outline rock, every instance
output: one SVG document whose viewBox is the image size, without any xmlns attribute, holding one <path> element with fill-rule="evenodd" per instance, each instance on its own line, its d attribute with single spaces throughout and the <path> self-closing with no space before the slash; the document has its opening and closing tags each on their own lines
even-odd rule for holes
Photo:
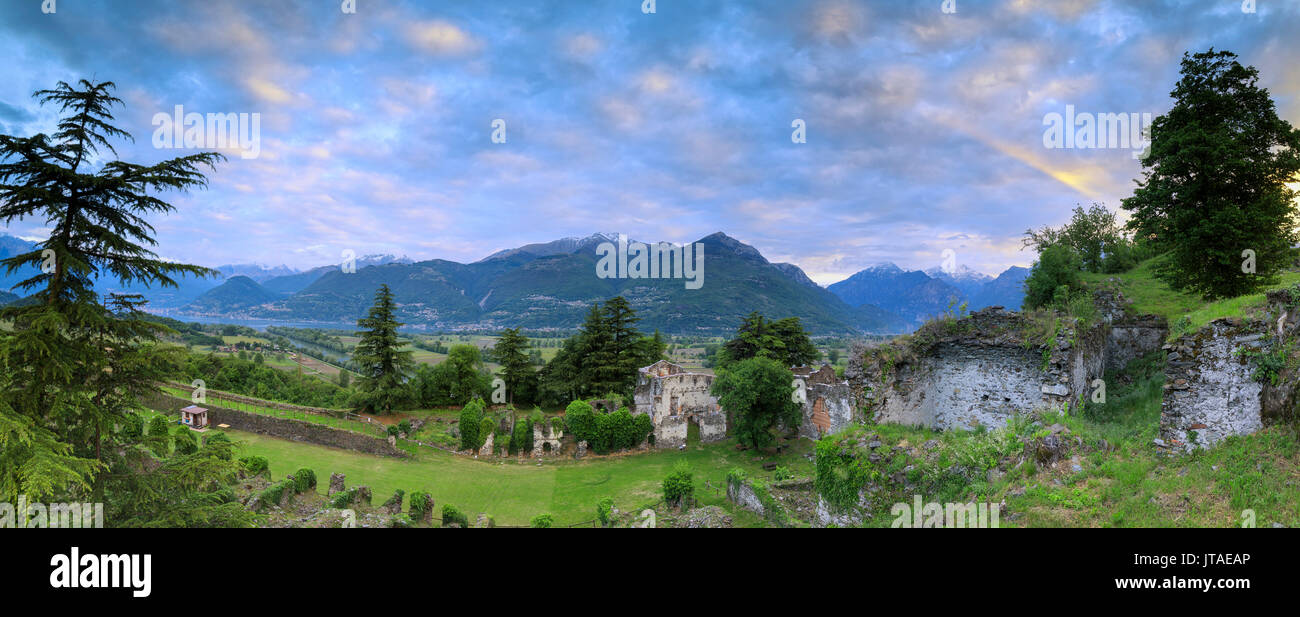
<svg viewBox="0 0 1300 617">
<path fill-rule="evenodd" d="M 389 514 L 396 514 L 402 512 L 402 504 L 404 492 L 402 489 L 397 489 L 393 495 L 381 507 Z"/>
<path fill-rule="evenodd" d="M 1154 445 L 1161 448 L 1167 447 L 1167 446 L 1164 440 L 1156 437 L 1153 441 Z"/>
<path fill-rule="evenodd" d="M 1069 389 L 1066 385 L 1057 383 L 1053 385 L 1045 385 L 1041 386 L 1041 392 L 1044 394 L 1049 394 L 1059 396 L 1067 396 L 1069 393 Z"/>
<path fill-rule="evenodd" d="M 345 474 L 341 473 L 331 473 L 327 495 L 332 496 L 337 493 L 341 492 L 345 490 Z"/>
</svg>

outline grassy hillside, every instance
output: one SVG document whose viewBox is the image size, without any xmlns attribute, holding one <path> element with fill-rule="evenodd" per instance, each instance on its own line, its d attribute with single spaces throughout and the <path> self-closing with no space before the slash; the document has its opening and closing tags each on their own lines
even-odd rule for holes
<svg viewBox="0 0 1300 617">
<path fill-rule="evenodd" d="M 1208 302 L 1198 295 L 1175 291 L 1156 277 L 1154 268 L 1160 258 L 1155 258 L 1143 262 L 1130 271 L 1120 274 L 1084 274 L 1083 279 L 1091 285 L 1115 285 L 1133 305 L 1133 310 L 1139 314 L 1157 314 L 1167 318 L 1171 328 L 1170 339 L 1200 328 L 1216 319 L 1227 317 L 1245 317 L 1266 304 L 1264 292 Z M 1289 270 L 1282 273 L 1280 280 L 1267 289 L 1274 289 L 1293 286 L 1300 282 L 1300 271 Z"/>
</svg>

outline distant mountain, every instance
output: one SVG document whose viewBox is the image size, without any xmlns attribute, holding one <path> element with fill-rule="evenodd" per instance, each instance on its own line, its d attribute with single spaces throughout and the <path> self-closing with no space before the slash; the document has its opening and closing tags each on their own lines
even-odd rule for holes
<svg viewBox="0 0 1300 617">
<path fill-rule="evenodd" d="M 257 282 L 261 282 L 274 277 L 296 274 L 298 271 L 283 265 L 270 267 L 259 264 L 228 264 L 217 268 L 225 278 L 231 278 L 237 276 L 245 276 Z"/>
<path fill-rule="evenodd" d="M 996 278 L 962 267 L 953 272 L 945 272 L 937 268 L 927 271 L 905 271 L 891 262 L 869 267 L 840 282 L 830 285 L 827 289 L 852 306 L 870 304 L 896 314 L 905 319 L 913 327 L 964 302 L 971 311 L 993 305 L 1000 305 L 1012 310 L 1018 310 L 1023 298 L 1022 282 L 1029 272 L 1026 268 L 1012 267 Z"/>
<path fill-rule="evenodd" d="M 204 293 L 184 307 L 185 312 L 200 314 L 227 314 L 241 311 L 280 299 L 280 295 L 265 289 L 251 278 L 244 276 L 233 276 L 220 285 Z"/>
<path fill-rule="evenodd" d="M 907 323 L 885 310 L 850 306 L 812 281 L 794 265 L 769 263 L 757 250 L 720 232 L 698 240 L 704 249 L 704 269 L 700 289 L 687 289 L 683 279 L 599 278 L 596 274 L 598 244 L 618 241 L 614 234 L 598 234 L 496 252 L 487 259 L 468 264 L 439 260 L 360 267 L 354 274 L 331 268 L 300 290 L 269 304 L 251 308 L 246 312 L 253 317 L 290 320 L 351 321 L 363 316 L 380 284 L 388 284 L 394 293 L 401 321 L 439 329 L 514 327 L 568 329 L 579 325 L 591 305 L 622 294 L 636 309 L 642 331 L 660 330 L 676 333 L 731 333 L 749 311 L 758 311 L 773 319 L 797 315 L 813 333 L 899 332 Z M 273 293 L 289 289 L 282 277 L 268 280 L 266 291 Z"/>
<path fill-rule="evenodd" d="M 964 297 L 970 298 L 980 293 L 985 284 L 992 281 L 994 277 L 973 270 L 963 264 L 950 273 L 938 267 L 932 268 L 924 272 L 931 278 L 945 282 L 961 291 Z"/>
<path fill-rule="evenodd" d="M 593 246 L 602 242 L 616 242 L 618 237 L 617 233 L 596 233 L 584 238 L 570 237 L 544 243 L 535 243 L 512 249 L 501 250 L 494 253 L 476 263 L 515 256 L 522 254 L 538 257 L 573 253 L 587 246 Z"/>
<path fill-rule="evenodd" d="M 263 288 L 276 294 L 289 295 L 298 292 L 310 285 L 326 273 L 339 268 L 336 264 L 331 266 L 322 266 L 303 272 L 275 277 L 260 282 Z"/>
<path fill-rule="evenodd" d="M 21 299 L 21 297 L 15 294 L 5 291 L 0 291 L 0 306 L 5 306 L 9 304 L 17 301 Z"/>
<path fill-rule="evenodd" d="M 959 303 L 963 294 L 957 287 L 932 278 L 922 271 L 905 271 L 892 263 L 883 263 L 864 269 L 844 280 L 828 286 L 828 290 L 852 306 L 873 305 L 898 315 L 911 324 L 917 325 L 946 310 L 954 300 Z"/>
<path fill-rule="evenodd" d="M 980 291 L 971 298 L 971 306 L 975 308 L 983 308 L 989 306 L 1002 306 L 1008 310 L 1020 310 L 1024 297 L 1024 282 L 1029 275 L 1030 269 L 1013 265 L 995 279 L 986 283 Z"/>
</svg>

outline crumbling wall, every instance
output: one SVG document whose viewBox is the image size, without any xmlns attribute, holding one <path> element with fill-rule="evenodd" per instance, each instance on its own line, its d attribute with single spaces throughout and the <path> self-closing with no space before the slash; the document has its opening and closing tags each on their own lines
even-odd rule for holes
<svg viewBox="0 0 1300 617">
<path fill-rule="evenodd" d="M 547 421 L 532 424 L 533 442 L 532 457 L 539 457 L 547 454 L 558 455 L 561 449 L 562 430 L 558 430 Z"/>
<path fill-rule="evenodd" d="M 798 434 L 813 439 L 818 439 L 824 434 L 837 432 L 851 425 L 855 420 L 856 403 L 852 388 L 847 381 L 841 380 L 837 377 L 833 368 L 824 364 L 818 371 L 812 371 L 811 367 L 795 367 L 792 371 L 796 378 L 803 381 L 803 398 L 801 402 L 801 421 Z"/>
<path fill-rule="evenodd" d="M 941 429 L 1001 426 L 1012 415 L 1043 407 L 1075 406 L 1091 392 L 1090 383 L 1104 373 L 1109 327 L 1104 321 L 1082 325 L 1073 318 L 1045 313 L 1029 315 L 991 307 L 964 317 L 932 321 L 913 334 L 870 349 L 855 349 L 845 373 L 855 391 L 860 392 L 874 421 L 926 426 Z"/>
<path fill-rule="evenodd" d="M 1287 289 L 1268 292 L 1265 309 L 1247 319 L 1229 318 L 1216 320 L 1199 330 L 1182 336 L 1167 345 L 1166 379 L 1161 418 L 1161 439 L 1158 445 L 1187 450 L 1213 445 L 1227 436 L 1249 434 L 1275 423 L 1294 420 L 1300 379 L 1295 368 L 1299 363 L 1294 343 L 1300 326 L 1299 303 Z M 1260 368 L 1270 363 L 1274 368 Z"/>
<path fill-rule="evenodd" d="M 686 443 L 688 421 L 695 421 L 700 429 L 701 442 L 724 440 L 726 433 L 726 417 L 711 391 L 713 375 L 686 371 L 676 364 L 661 361 L 640 369 L 637 384 L 634 390 L 635 413 L 649 415 L 654 427 L 655 446 L 659 448 L 676 448 Z"/>
</svg>

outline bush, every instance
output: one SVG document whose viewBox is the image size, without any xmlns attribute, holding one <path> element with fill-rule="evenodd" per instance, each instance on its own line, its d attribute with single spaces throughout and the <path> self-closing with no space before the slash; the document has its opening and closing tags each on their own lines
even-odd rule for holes
<svg viewBox="0 0 1300 617">
<path fill-rule="evenodd" d="M 417 522 L 423 520 L 426 514 L 426 509 L 433 504 L 430 494 L 422 491 L 413 491 L 410 495 L 410 517 Z"/>
<path fill-rule="evenodd" d="M 245 472 L 250 476 L 257 476 L 263 474 L 269 475 L 269 462 L 267 458 L 263 456 L 254 455 L 241 458 L 239 460 Z"/>
<path fill-rule="evenodd" d="M 260 495 L 262 507 L 266 507 L 278 505 L 283 497 L 286 491 L 292 491 L 293 487 L 286 479 L 271 485 L 264 489 Z"/>
<path fill-rule="evenodd" d="M 330 500 L 330 508 L 341 509 L 346 508 L 351 505 L 355 498 L 356 494 L 356 488 L 352 488 L 336 493 Z"/>
<path fill-rule="evenodd" d="M 148 432 L 150 436 L 162 436 L 168 433 L 171 424 L 166 417 L 159 415 L 151 418 Z"/>
<path fill-rule="evenodd" d="M 566 409 L 564 417 L 568 432 L 574 435 L 576 441 L 590 441 L 595 431 L 595 412 L 591 405 L 581 400 L 571 401 Z"/>
<path fill-rule="evenodd" d="M 224 460 L 231 460 L 233 454 L 234 444 L 225 433 L 218 432 L 210 434 L 203 439 L 203 449 L 211 455 Z"/>
<path fill-rule="evenodd" d="M 484 408 L 484 404 L 482 398 L 477 398 L 468 402 L 462 409 L 458 424 L 458 428 L 460 432 L 461 450 L 476 450 L 481 448 L 486 439 L 486 435 L 481 435 L 480 431 Z"/>
<path fill-rule="evenodd" d="M 613 500 L 609 497 L 603 497 L 596 503 L 596 513 L 597 519 L 602 527 L 609 526 L 612 520 Z"/>
<path fill-rule="evenodd" d="M 693 500 L 694 490 L 693 475 L 688 465 L 684 461 L 680 461 L 674 466 L 674 470 L 662 481 L 663 496 L 665 503 L 671 507 L 683 507 L 690 504 Z"/>
<path fill-rule="evenodd" d="M 554 516 L 548 513 L 544 513 L 533 517 L 530 521 L 530 528 L 549 528 L 553 527 L 554 521 Z"/>
<path fill-rule="evenodd" d="M 413 520 L 406 513 L 398 513 L 393 515 L 390 521 L 390 527 L 395 528 L 410 528 L 415 526 Z"/>
<path fill-rule="evenodd" d="M 313 470 L 305 468 L 300 468 L 294 475 L 294 488 L 297 493 L 303 493 L 313 489 L 317 486 L 317 481 L 316 476 Z"/>
<path fill-rule="evenodd" d="M 189 429 L 181 426 L 175 433 L 173 439 L 176 454 L 183 455 L 188 455 L 193 454 L 198 451 L 198 444 L 194 432 Z"/>
<path fill-rule="evenodd" d="M 774 478 L 777 482 L 794 478 L 793 472 L 788 467 L 782 466 L 777 466 L 774 471 Z"/>
<path fill-rule="evenodd" d="M 400 422 L 397 425 L 399 432 L 409 435 L 412 433 L 412 427 L 411 423 L 409 419 L 405 419 Z"/>
<path fill-rule="evenodd" d="M 442 508 L 442 527 L 449 527 L 453 525 L 458 525 L 462 528 L 469 528 L 468 516 L 455 506 L 450 504 L 445 504 Z"/>
</svg>

